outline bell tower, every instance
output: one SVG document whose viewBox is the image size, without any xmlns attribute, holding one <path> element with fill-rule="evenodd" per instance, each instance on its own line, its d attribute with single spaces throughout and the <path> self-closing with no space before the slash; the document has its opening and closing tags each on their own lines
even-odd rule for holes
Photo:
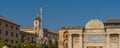
<svg viewBox="0 0 120 48">
<path fill-rule="evenodd" d="M 41 20 L 39 15 L 37 13 L 37 16 L 34 20 L 34 32 L 37 33 L 41 27 Z"/>
<path fill-rule="evenodd" d="M 37 43 L 40 43 L 40 41 L 43 37 L 43 33 L 42 22 L 42 6 L 40 9 L 40 15 L 38 14 L 36 18 L 34 20 L 34 31 L 37 35 L 37 40 L 36 38 Z"/>
<path fill-rule="evenodd" d="M 42 29 L 42 6 L 40 9 L 40 16 L 38 13 L 37 16 L 34 20 L 34 30 L 37 30 Z"/>
</svg>

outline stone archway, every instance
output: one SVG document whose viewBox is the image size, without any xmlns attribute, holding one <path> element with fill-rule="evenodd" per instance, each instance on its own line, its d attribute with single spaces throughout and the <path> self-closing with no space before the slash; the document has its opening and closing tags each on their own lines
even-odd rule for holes
<svg viewBox="0 0 120 48">
<path fill-rule="evenodd" d="M 43 44 L 48 44 L 48 43 L 47 39 Z"/>
<path fill-rule="evenodd" d="M 68 31 L 65 31 L 63 34 L 63 38 L 68 38 Z"/>
<path fill-rule="evenodd" d="M 52 40 L 49 40 L 49 43 L 53 43 Z"/>
<path fill-rule="evenodd" d="M 68 48 L 68 40 L 67 39 L 63 41 L 63 44 L 64 48 Z"/>
</svg>

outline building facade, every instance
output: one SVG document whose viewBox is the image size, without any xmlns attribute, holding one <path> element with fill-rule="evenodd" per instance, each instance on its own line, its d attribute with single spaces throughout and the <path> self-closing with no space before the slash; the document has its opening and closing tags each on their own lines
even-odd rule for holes
<svg viewBox="0 0 120 48">
<path fill-rule="evenodd" d="M 58 44 L 58 33 L 52 30 L 49 30 L 44 28 L 43 30 L 44 34 L 43 32 L 43 38 L 41 40 L 43 44 L 50 44 L 48 43 Z"/>
<path fill-rule="evenodd" d="M 16 43 L 20 42 L 20 34 L 19 29 L 20 31 L 20 25 L 17 24 L 13 22 L 2 16 L 0 16 L 0 38 L 8 42 Z"/>
<path fill-rule="evenodd" d="M 32 43 L 36 43 L 37 34 L 35 33 L 34 32 L 33 28 L 27 27 L 29 28 L 21 28 L 20 30 L 21 42 L 27 41 Z"/>
<path fill-rule="evenodd" d="M 59 48 L 120 48 L 120 19 L 107 19 L 107 20 L 104 24 L 101 20 L 95 19 L 91 20 L 84 26 L 86 27 L 77 27 L 79 26 L 75 27 L 62 27 L 59 31 Z"/>
</svg>

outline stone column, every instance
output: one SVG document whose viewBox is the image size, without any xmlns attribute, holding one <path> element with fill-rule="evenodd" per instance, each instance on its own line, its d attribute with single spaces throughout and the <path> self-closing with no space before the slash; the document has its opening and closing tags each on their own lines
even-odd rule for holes
<svg viewBox="0 0 120 48">
<path fill-rule="evenodd" d="M 119 48 L 120 48 L 120 34 L 119 36 L 119 46 L 118 44 Z"/>
<path fill-rule="evenodd" d="M 83 48 L 83 41 L 82 34 L 79 34 L 79 42 L 80 48 Z"/>
<path fill-rule="evenodd" d="M 107 33 L 106 44 L 107 45 L 106 48 L 110 48 L 110 35 L 108 34 Z"/>
<path fill-rule="evenodd" d="M 69 34 L 68 41 L 68 48 L 72 48 L 72 36 L 73 35 Z"/>
</svg>

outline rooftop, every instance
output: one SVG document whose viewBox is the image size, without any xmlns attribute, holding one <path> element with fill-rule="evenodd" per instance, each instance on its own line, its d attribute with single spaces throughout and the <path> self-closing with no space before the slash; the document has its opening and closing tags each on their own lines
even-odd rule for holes
<svg viewBox="0 0 120 48">
<path fill-rule="evenodd" d="M 120 18 L 110 18 L 106 20 L 106 23 L 120 23 Z"/>
<path fill-rule="evenodd" d="M 35 35 L 35 36 L 37 35 L 32 33 L 21 31 L 20 30 L 20 34 L 27 35 Z"/>
<path fill-rule="evenodd" d="M 34 19 L 37 20 L 41 21 L 40 17 L 39 16 Z"/>
<path fill-rule="evenodd" d="M 55 33 L 53 34 L 58 34 L 58 32 L 55 32 L 55 31 L 44 28 L 44 31 L 46 32 Z"/>
<path fill-rule="evenodd" d="M 19 26 L 21 25 L 19 25 L 14 22 L 9 20 L 3 16 L 0 16 L 0 20 L 1 20 L 11 23 L 15 25 Z"/>
</svg>

